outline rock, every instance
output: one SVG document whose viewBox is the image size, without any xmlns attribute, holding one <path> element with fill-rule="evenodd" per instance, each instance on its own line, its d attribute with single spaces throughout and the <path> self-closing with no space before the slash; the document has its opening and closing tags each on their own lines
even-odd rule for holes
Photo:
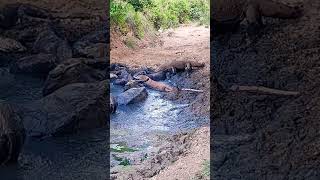
<svg viewBox="0 0 320 180">
<path fill-rule="evenodd" d="M 77 83 L 68 85 L 41 99 L 23 106 L 22 112 L 24 119 L 24 124 L 28 134 L 32 136 L 61 135 L 64 134 L 73 133 L 89 129 L 102 127 L 106 125 L 109 113 L 107 104 L 108 100 L 108 81 L 104 81 L 97 83 Z"/>
<path fill-rule="evenodd" d="M 100 31 L 98 32 L 90 33 L 89 35 L 85 36 L 75 43 L 73 46 L 75 53 L 76 56 L 94 58 L 104 57 L 107 55 L 108 45 L 108 38 L 107 40 L 108 34 L 107 36 L 108 31 Z"/>
<path fill-rule="evenodd" d="M 17 4 L 7 4 L 9 5 L 5 5 L 2 9 L 1 7 L 0 14 L 0 27 L 3 28 L 7 29 L 15 25 L 18 18 L 18 14 L 17 11 L 18 7 Z"/>
<path fill-rule="evenodd" d="M 14 84 L 14 75 L 10 74 L 8 70 L 3 68 L 0 68 L 0 93 L 2 89 L 3 90 L 7 91 L 10 87 L 11 86 Z"/>
<path fill-rule="evenodd" d="M 13 106 L 3 102 L 0 102 L 0 165 L 2 164 L 6 164 L 16 162 L 18 158 L 25 140 L 25 132 L 22 121 L 20 117 L 17 113 L 17 111 Z"/>
<path fill-rule="evenodd" d="M 142 87 L 138 88 L 132 88 L 120 94 L 116 97 L 116 102 L 117 100 L 118 105 L 127 105 L 133 103 L 140 102 L 147 98 L 148 94 L 146 90 L 146 88 Z"/>
<path fill-rule="evenodd" d="M 35 23 L 50 22 L 50 21 L 52 18 L 51 14 L 48 10 L 41 8 L 28 4 L 21 4 L 18 9 L 18 23 L 23 24 L 31 23 Z"/>
<path fill-rule="evenodd" d="M 59 34 L 67 38 L 69 42 L 76 42 L 78 41 L 90 33 L 94 32 L 98 30 L 103 30 L 105 27 L 105 20 L 101 19 L 101 17 L 94 15 L 91 14 L 91 12 L 87 13 L 83 12 L 79 12 L 75 14 L 72 14 L 68 13 L 56 15 L 54 23 L 55 28 Z M 107 39 L 109 38 L 104 38 Z"/>
<path fill-rule="evenodd" d="M 57 56 L 59 62 L 61 62 L 72 57 L 72 50 L 67 41 L 62 39 L 56 35 L 54 31 L 50 29 L 49 29 L 39 34 L 39 35 L 34 43 L 32 51 L 35 53 L 39 53 L 52 54 Z"/>
<path fill-rule="evenodd" d="M 166 78 L 166 72 L 162 71 L 154 73 L 151 74 L 148 74 L 147 76 L 156 81 L 164 81 Z"/>
<path fill-rule="evenodd" d="M 110 79 L 115 79 L 119 77 L 115 74 L 113 73 L 112 73 L 110 73 Z"/>
<path fill-rule="evenodd" d="M 124 90 L 127 90 L 133 88 L 138 88 L 143 86 L 140 81 L 135 80 L 131 80 L 127 82 L 124 87 Z"/>
<path fill-rule="evenodd" d="M 111 94 L 110 96 L 110 113 L 115 113 L 118 105 L 115 99 Z"/>
<path fill-rule="evenodd" d="M 58 62 L 55 56 L 50 54 L 44 54 L 40 53 L 40 54 L 24 57 L 18 60 L 11 66 L 10 71 L 10 72 L 17 73 L 26 73 L 41 74 L 45 76 L 53 69 L 55 68 Z"/>
<path fill-rule="evenodd" d="M 0 27 L 3 28 L 8 29 L 17 24 L 24 24 L 28 23 L 28 24 L 36 22 L 41 22 L 48 21 L 51 17 L 50 13 L 48 11 L 29 4 L 15 3 L 11 4 L 8 4 L 3 7 L 0 11 Z"/>
<path fill-rule="evenodd" d="M 96 67 L 100 65 L 100 68 L 103 67 L 103 60 L 98 61 L 100 60 L 80 59 L 74 58 L 66 61 L 60 64 L 48 74 L 43 90 L 43 95 L 45 96 L 66 85 L 74 83 L 88 83 L 101 81 L 106 79 L 106 72 L 95 68 Z"/>
<path fill-rule="evenodd" d="M 17 41 L 13 39 L 2 37 L 0 35 L 0 52 L 10 53 L 14 53 L 23 52 L 27 50 L 22 44 Z"/>
<path fill-rule="evenodd" d="M 130 80 L 133 80 L 133 78 L 131 74 L 129 73 L 128 72 L 126 69 L 123 69 L 113 72 L 119 77 L 112 83 L 116 85 L 121 85 L 123 86 L 127 84 Z"/>
</svg>

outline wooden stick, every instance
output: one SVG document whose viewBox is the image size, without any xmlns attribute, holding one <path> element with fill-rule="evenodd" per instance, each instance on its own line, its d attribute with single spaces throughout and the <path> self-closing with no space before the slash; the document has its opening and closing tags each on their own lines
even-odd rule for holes
<svg viewBox="0 0 320 180">
<path fill-rule="evenodd" d="M 205 92 L 203 90 L 191 89 L 185 88 L 179 89 L 182 91 L 186 91 L 197 92 L 201 92 L 199 93 Z"/>
<path fill-rule="evenodd" d="M 245 91 L 257 93 L 262 93 L 278 95 L 287 96 L 296 96 L 300 94 L 299 92 L 293 91 L 287 91 L 275 89 L 265 87 L 261 86 L 247 86 L 233 85 L 230 89 L 230 90 L 235 91 Z"/>
</svg>

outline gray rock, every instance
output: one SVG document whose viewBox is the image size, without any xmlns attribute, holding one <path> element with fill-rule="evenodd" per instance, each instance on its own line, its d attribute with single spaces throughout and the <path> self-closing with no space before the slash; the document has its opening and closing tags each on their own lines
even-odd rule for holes
<svg viewBox="0 0 320 180">
<path fill-rule="evenodd" d="M 82 57 L 97 58 L 101 57 L 105 57 L 109 48 L 109 46 L 107 40 L 107 31 L 101 31 L 97 32 L 91 33 L 89 35 L 85 36 L 78 41 L 73 45 L 74 50 L 76 55 Z"/>
<path fill-rule="evenodd" d="M 45 96 L 66 85 L 74 83 L 89 83 L 101 81 L 106 79 L 106 72 L 95 68 L 97 66 L 101 68 L 105 62 L 102 60 L 80 59 L 74 58 L 66 61 L 60 64 L 48 74 L 43 90 L 43 95 Z"/>
<path fill-rule="evenodd" d="M 108 111 L 107 100 L 108 96 L 107 92 L 108 85 L 108 81 L 103 81 L 98 83 L 77 83 L 68 85 L 41 99 L 23 106 L 22 112 L 24 119 L 24 124 L 28 134 L 32 136 L 60 135 L 69 133 L 73 133 L 89 129 L 101 127 L 105 126 L 107 122 Z"/>
<path fill-rule="evenodd" d="M 21 58 L 10 67 L 10 72 L 17 73 L 25 73 L 42 74 L 45 76 L 53 69 L 56 67 L 58 62 L 57 61 L 56 56 L 55 56 L 51 54 L 44 54 L 40 53 L 42 54 L 33 55 Z"/>
<path fill-rule="evenodd" d="M 27 50 L 21 43 L 13 39 L 8 38 L 4 37 L 1 37 L 0 35 L 0 52 L 11 53 L 16 53 L 23 52 Z"/>
<path fill-rule="evenodd" d="M 3 164 L 7 164 L 11 163 L 16 162 L 18 158 L 25 140 L 25 132 L 22 121 L 20 117 L 17 113 L 17 110 L 11 105 L 4 102 L 0 102 L 0 165 Z"/>
<path fill-rule="evenodd" d="M 116 97 L 116 102 L 117 100 L 118 105 L 127 105 L 133 103 L 140 102 L 147 98 L 148 94 L 145 87 L 140 87 L 142 88 L 132 88 L 120 94 Z"/>
<path fill-rule="evenodd" d="M 111 94 L 110 97 L 110 113 L 115 113 L 118 105 L 116 100 L 115 99 Z"/>
<path fill-rule="evenodd" d="M 61 62 L 72 57 L 72 50 L 67 41 L 62 39 L 56 35 L 54 31 L 50 29 L 48 29 L 39 34 L 39 35 L 34 43 L 32 51 L 35 53 L 40 53 L 51 54 L 56 55 L 59 61 L 60 62 Z"/>
</svg>

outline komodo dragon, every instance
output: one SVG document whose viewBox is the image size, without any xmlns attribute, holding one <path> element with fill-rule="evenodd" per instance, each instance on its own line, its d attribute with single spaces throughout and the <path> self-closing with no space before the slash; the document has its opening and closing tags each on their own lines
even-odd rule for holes
<svg viewBox="0 0 320 180">
<path fill-rule="evenodd" d="M 155 81 L 153 80 L 149 77 L 145 75 L 138 75 L 133 78 L 140 80 L 138 81 L 143 82 L 144 82 L 144 84 L 151 88 L 159 91 L 168 92 L 176 93 L 180 91 L 186 91 L 199 92 L 203 92 L 202 90 L 190 89 L 188 89 L 184 88 L 180 89 L 176 87 L 171 86 L 164 83 Z"/>
<path fill-rule="evenodd" d="M 168 64 L 165 64 L 159 67 L 158 72 L 164 71 L 165 72 L 169 72 L 176 73 L 178 71 L 191 71 L 193 69 L 203 67 L 206 65 L 204 63 L 194 62 L 196 61 L 191 61 L 185 60 L 187 61 L 173 61 Z"/>
<path fill-rule="evenodd" d="M 213 0 L 213 7 L 211 16 L 212 20 L 213 28 L 213 32 L 215 35 L 222 34 L 226 32 L 232 32 L 236 30 L 244 19 L 246 19 L 248 23 L 248 34 L 255 34 L 263 25 L 262 21 L 262 17 L 268 17 L 284 19 L 289 19 L 298 18 L 303 15 L 303 5 L 301 4 L 294 6 L 290 6 L 283 3 L 272 0 Z"/>
</svg>

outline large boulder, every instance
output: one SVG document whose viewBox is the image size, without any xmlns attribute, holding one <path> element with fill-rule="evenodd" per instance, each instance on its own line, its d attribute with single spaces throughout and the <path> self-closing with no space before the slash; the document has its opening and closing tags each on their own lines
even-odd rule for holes
<svg viewBox="0 0 320 180">
<path fill-rule="evenodd" d="M 27 50 L 22 44 L 17 41 L 13 39 L 8 38 L 0 36 L 0 52 L 9 53 L 16 53 L 23 52 Z"/>
<path fill-rule="evenodd" d="M 108 81 L 104 81 L 97 83 L 77 83 L 68 85 L 41 99 L 23 106 L 22 111 L 24 119 L 24 124 L 28 134 L 32 136 L 60 135 L 69 133 L 73 133 L 89 129 L 101 127 L 105 126 L 107 122 L 108 108 L 107 104 L 108 100 L 108 95 L 107 91 L 108 85 Z"/>
<path fill-rule="evenodd" d="M 10 72 L 17 73 L 26 73 L 39 74 L 45 76 L 53 69 L 57 66 L 57 57 L 51 54 L 44 54 L 40 53 L 42 54 L 33 55 L 25 57 L 22 58 L 16 61 L 10 68 Z"/>
<path fill-rule="evenodd" d="M 0 9 L 0 27 L 3 28 L 9 28 L 15 25 L 18 18 L 18 15 L 17 11 L 18 7 L 17 4 L 8 4 L 6 5 Z"/>
<path fill-rule="evenodd" d="M 2 164 L 6 164 L 14 162 L 16 162 L 18 158 L 24 143 L 25 137 L 25 132 L 22 121 L 20 117 L 17 113 L 17 111 L 12 105 L 2 102 L 0 102 L 0 165 Z"/>
<path fill-rule="evenodd" d="M 17 24 L 24 24 L 28 23 L 28 24 L 41 21 L 48 21 L 51 17 L 50 13 L 46 10 L 29 4 L 15 3 L 11 3 L 4 6 L 0 9 L 0 27 L 3 28 L 7 29 L 12 27 L 16 25 Z"/>
<path fill-rule="evenodd" d="M 116 101 L 118 105 L 126 105 L 134 103 L 140 102 L 147 98 L 148 94 L 145 87 L 142 87 L 138 88 L 132 88 L 120 94 L 116 97 Z"/>
<path fill-rule="evenodd" d="M 80 59 L 74 58 L 66 61 L 60 64 L 48 74 L 43 90 L 43 95 L 45 96 L 66 85 L 74 83 L 89 83 L 101 81 L 106 79 L 106 73 L 103 69 L 107 66 L 105 61 L 103 59 L 97 60 L 99 59 Z"/>
<path fill-rule="evenodd" d="M 51 54 L 56 55 L 59 61 L 60 62 L 61 62 L 72 57 L 72 50 L 68 42 L 62 38 L 58 37 L 52 29 L 47 29 L 40 33 L 34 43 L 32 50 L 35 53 L 40 53 Z"/>
<path fill-rule="evenodd" d="M 73 47 L 76 56 L 91 58 L 97 58 L 104 57 L 107 55 L 108 47 L 108 31 L 97 31 L 99 32 L 94 32 L 87 35 L 82 38 L 73 45 Z"/>
</svg>

